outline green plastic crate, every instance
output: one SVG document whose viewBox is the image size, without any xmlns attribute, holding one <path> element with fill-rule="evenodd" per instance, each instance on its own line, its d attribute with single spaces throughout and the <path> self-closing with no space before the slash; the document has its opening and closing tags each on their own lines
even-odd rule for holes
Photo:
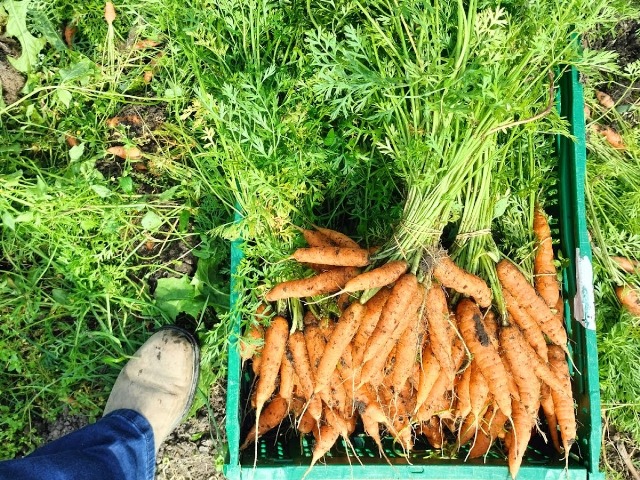
<svg viewBox="0 0 640 480">
<path fill-rule="evenodd" d="M 573 379 L 574 396 L 577 400 L 578 445 L 573 448 L 568 473 L 558 454 L 535 435 L 517 478 L 523 480 L 546 479 L 597 480 L 605 478 L 598 470 L 601 434 L 600 404 L 590 245 L 586 225 L 584 191 L 586 161 L 583 93 L 576 70 L 571 69 L 560 79 L 560 113 L 571 121 L 571 132 L 576 141 L 565 138 L 557 138 L 560 182 L 559 214 L 561 235 L 561 248 L 571 264 L 564 271 L 565 316 L 576 370 Z M 347 455 L 345 447 L 341 442 L 313 468 L 306 479 L 412 479 L 510 479 L 505 460 L 492 458 L 468 461 L 429 458 L 435 451 L 417 442 L 410 464 L 393 449 L 393 443 L 388 438 L 384 447 L 391 464 L 379 457 L 376 445 L 358 429 L 351 439 L 363 465 L 352 456 Z M 236 315 L 229 346 L 226 429 L 229 445 L 229 452 L 224 465 L 224 473 L 230 480 L 251 479 L 275 479 L 290 480 L 302 478 L 310 463 L 312 446 L 308 436 L 302 440 L 293 435 L 269 434 L 259 441 L 257 465 L 254 469 L 254 448 L 239 452 L 241 435 L 245 433 L 251 420 L 243 419 L 243 408 L 249 393 L 250 376 L 242 371 L 237 339 L 240 332 L 240 318 Z M 232 244 L 231 263 L 233 273 L 242 258 L 240 242 Z M 236 304 L 239 294 L 232 279 L 231 304 Z"/>
</svg>

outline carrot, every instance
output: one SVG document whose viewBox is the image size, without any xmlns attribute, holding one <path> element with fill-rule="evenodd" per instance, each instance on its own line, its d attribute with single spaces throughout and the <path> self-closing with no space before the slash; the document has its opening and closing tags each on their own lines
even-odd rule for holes
<svg viewBox="0 0 640 480">
<path fill-rule="evenodd" d="M 284 398 L 277 396 L 265 407 L 256 426 L 255 424 L 245 438 L 245 440 L 240 447 L 242 451 L 258 438 L 279 425 L 287 414 L 288 410 L 288 403 Z"/>
<path fill-rule="evenodd" d="M 510 318 L 519 326 L 526 340 L 535 350 L 540 357 L 546 362 L 548 358 L 548 353 L 547 345 L 539 325 L 529 314 L 525 309 L 520 306 L 509 291 L 505 289 L 502 292 Z"/>
<path fill-rule="evenodd" d="M 391 334 L 396 328 L 404 315 L 412 299 L 416 294 L 418 290 L 418 281 L 414 274 L 405 274 L 399 278 L 392 289 L 388 299 L 383 308 L 379 319 L 373 332 L 368 340 L 363 359 L 366 362 L 377 356 L 379 352 L 388 339 Z"/>
<path fill-rule="evenodd" d="M 557 278 L 557 274 L 554 262 L 554 255 L 550 228 L 546 218 L 538 204 L 535 209 L 533 223 L 533 229 L 538 244 L 534 261 L 534 282 L 536 290 L 549 307 L 554 308 L 558 301 L 560 288 Z"/>
<path fill-rule="evenodd" d="M 470 364 L 463 372 L 456 386 L 457 401 L 456 408 L 456 417 L 465 418 L 470 414 L 471 410 L 470 392 L 469 387 L 471 379 L 472 368 Z"/>
<path fill-rule="evenodd" d="M 290 402 L 293 396 L 294 384 L 294 377 L 295 373 L 291 362 L 289 358 L 290 353 L 285 348 L 280 368 L 280 382 L 278 394 L 281 397 Z"/>
<path fill-rule="evenodd" d="M 351 267 L 346 267 L 331 270 L 314 276 L 309 278 L 287 281 L 279 284 L 272 289 L 265 295 L 265 299 L 270 302 L 290 298 L 299 298 L 331 293 L 335 292 L 343 288 L 347 281 L 358 274 L 358 269 Z"/>
<path fill-rule="evenodd" d="M 256 386 L 256 416 L 258 424 L 262 410 L 265 403 L 273 393 L 276 385 L 275 381 L 278 374 L 287 343 L 289 326 L 287 320 L 280 316 L 275 316 L 272 320 L 270 326 L 266 329 L 265 336 L 265 341 L 262 353 L 262 358 L 259 375 Z"/>
<path fill-rule="evenodd" d="M 534 425 L 535 421 L 525 410 L 523 406 L 518 402 L 514 402 L 512 419 L 513 425 L 513 430 L 507 433 L 505 438 L 505 442 L 508 448 L 508 461 L 510 476 L 515 480 L 520 467 L 528 444 L 531 436 L 531 432 Z"/>
<path fill-rule="evenodd" d="M 142 39 L 133 44 L 132 47 L 133 50 L 145 50 L 147 49 L 156 47 L 162 43 L 160 42 L 155 40 L 149 39 Z"/>
<path fill-rule="evenodd" d="M 479 430 L 474 444 L 469 453 L 469 458 L 477 458 L 487 453 L 492 443 L 504 432 L 503 428 L 508 419 L 497 406 L 495 403 L 487 409 L 483 421 L 484 427 Z"/>
<path fill-rule="evenodd" d="M 517 365 L 526 365 L 527 371 L 521 373 L 525 376 L 529 371 L 533 371 L 540 380 L 548 384 L 551 388 L 560 392 L 564 395 L 568 395 L 563 390 L 563 385 L 561 381 L 544 361 L 538 356 L 530 345 L 526 341 L 517 327 L 512 326 L 503 328 L 500 333 L 500 338 L 501 344 L 513 369 L 517 368 Z M 514 378 L 518 375 L 513 371 Z M 520 390 L 520 383 L 518 387 Z M 569 398 L 571 398 L 569 391 Z"/>
<path fill-rule="evenodd" d="M 408 265 L 405 261 L 400 260 L 389 262 L 377 268 L 361 274 L 347 282 L 344 288 L 345 292 L 354 292 L 358 291 L 384 287 L 393 283 L 402 275 L 406 272 Z"/>
<path fill-rule="evenodd" d="M 455 264 L 449 256 L 445 254 L 437 260 L 433 270 L 434 277 L 444 286 L 452 289 L 459 293 L 473 297 L 481 307 L 486 308 L 491 305 L 492 292 L 484 280 L 462 269 Z"/>
<path fill-rule="evenodd" d="M 382 288 L 370 299 L 365 303 L 366 311 L 358 331 L 353 340 L 353 365 L 360 365 L 363 357 L 365 348 L 370 337 L 375 329 L 381 314 L 382 310 L 390 295 L 391 290 L 387 288 Z"/>
<path fill-rule="evenodd" d="M 446 392 L 453 386 L 450 381 L 448 375 L 441 370 L 438 376 L 427 396 L 426 400 L 417 408 L 416 417 L 419 422 L 426 421 L 433 415 L 450 403 L 446 398 Z M 452 356 L 456 371 L 460 368 L 465 357 L 465 350 L 459 338 L 455 338 L 452 350 Z"/>
<path fill-rule="evenodd" d="M 299 330 L 290 335 L 288 342 L 288 347 L 291 354 L 292 363 L 299 380 L 303 395 L 309 403 L 308 409 L 316 421 L 320 421 L 322 407 L 319 401 L 319 397 L 313 397 L 315 377 L 311 365 L 304 336 Z"/>
<path fill-rule="evenodd" d="M 428 324 L 428 328 L 431 345 L 432 350 L 444 372 L 449 375 L 450 380 L 453 381 L 455 375 L 455 371 L 451 355 L 452 329 L 449 323 L 449 312 L 445 295 L 439 284 L 433 284 L 427 293 L 425 311 Z"/>
<path fill-rule="evenodd" d="M 378 447 L 381 455 L 385 455 L 381 440 L 379 423 L 365 408 L 360 414 L 365 432 L 368 435 L 372 438 Z"/>
<path fill-rule="evenodd" d="M 414 296 L 411 300 L 408 307 L 405 309 L 403 318 L 401 318 L 398 324 L 387 338 L 385 342 L 379 350 L 376 357 L 367 360 L 368 351 L 365 355 L 365 364 L 363 365 L 360 377 L 360 383 L 371 381 L 374 386 L 378 386 L 381 380 L 374 381 L 373 379 L 375 374 L 380 372 L 384 367 L 385 363 L 396 343 L 405 332 L 411 326 L 412 322 L 416 323 L 420 321 L 418 314 L 423 302 L 424 294 L 423 295 L 424 288 L 418 285 L 418 290 L 419 294 Z"/>
<path fill-rule="evenodd" d="M 369 264 L 369 255 L 367 250 L 356 248 L 326 247 L 311 247 L 309 248 L 299 248 L 293 253 L 292 258 L 301 263 L 310 263 L 324 265 L 362 267 Z"/>
<path fill-rule="evenodd" d="M 340 432 L 335 426 L 326 424 L 319 428 L 318 436 L 313 449 L 311 462 L 309 467 L 302 478 L 305 478 L 319 459 L 325 455 L 334 445 L 340 436 Z M 315 435 L 315 428 L 314 433 Z"/>
<path fill-rule="evenodd" d="M 316 325 L 309 325 L 304 330 L 304 339 L 310 362 L 312 371 L 314 375 L 314 379 L 317 374 L 317 370 L 325 348 L 326 346 L 326 341 L 320 327 Z"/>
<path fill-rule="evenodd" d="M 487 400 L 489 396 L 489 390 L 487 382 L 476 363 L 472 362 L 470 367 L 472 371 L 469 386 L 469 394 L 471 410 L 460 429 L 459 444 L 462 445 L 466 443 L 475 436 L 480 422 L 488 405 Z"/>
<path fill-rule="evenodd" d="M 484 326 L 482 316 L 478 307 L 475 303 L 467 299 L 463 299 L 457 304 L 456 313 L 459 328 L 464 340 L 480 370 L 486 379 L 490 391 L 494 396 L 501 410 L 509 417 L 511 416 L 511 400 L 507 384 L 506 371 L 496 348 L 491 342 Z"/>
<path fill-rule="evenodd" d="M 607 141 L 614 149 L 623 150 L 625 149 L 625 145 L 621 136 L 621 135 L 614 130 L 608 126 L 600 128 L 599 133 L 604 136 Z"/>
<path fill-rule="evenodd" d="M 619 286 L 614 289 L 619 300 L 623 307 L 627 309 L 632 315 L 640 317 L 640 290 L 627 286 L 621 287 Z"/>
<path fill-rule="evenodd" d="M 65 43 L 69 49 L 73 49 L 72 48 L 74 42 L 74 38 L 77 32 L 77 26 L 71 24 L 67 24 L 64 29 L 63 34 L 65 42 Z"/>
<path fill-rule="evenodd" d="M 540 402 L 549 428 L 549 432 L 553 446 L 559 453 L 561 450 L 558 434 L 558 427 L 556 415 L 550 388 L 547 384 L 543 383 L 541 389 Z"/>
<path fill-rule="evenodd" d="M 255 376 L 259 376 L 262 361 L 261 350 L 260 351 L 256 351 L 252 357 L 251 356 L 252 364 L 252 372 L 253 372 Z"/>
<path fill-rule="evenodd" d="M 554 314 L 545 302 L 537 294 L 534 289 L 526 280 L 524 276 L 515 265 L 507 260 L 503 260 L 496 266 L 498 277 L 504 289 L 509 291 L 517 303 L 528 312 L 531 317 L 539 324 L 543 331 L 553 343 L 559 345 L 567 352 L 567 335 L 562 325 L 558 325 Z"/>
<path fill-rule="evenodd" d="M 596 97 L 601 106 L 608 110 L 609 109 L 614 108 L 615 104 L 615 103 L 611 96 L 601 91 L 596 91 Z"/>
<path fill-rule="evenodd" d="M 123 159 L 138 159 L 142 157 L 142 153 L 140 149 L 134 146 L 114 146 L 107 149 L 106 152 L 116 156 Z"/>
<path fill-rule="evenodd" d="M 308 408 L 302 415 L 297 425 L 297 429 L 300 434 L 304 435 L 309 433 L 316 427 L 317 423 L 311 414 L 310 410 Z"/>
<path fill-rule="evenodd" d="M 320 392 L 327 386 L 329 379 L 345 349 L 355 335 L 359 327 L 366 308 L 358 302 L 353 302 L 345 311 L 340 318 L 326 345 L 323 355 L 317 370 L 315 387 L 314 392 Z"/>
<path fill-rule="evenodd" d="M 104 15 L 104 17 L 107 23 L 111 26 L 116 17 L 115 7 L 111 1 L 107 1 L 105 4 Z"/>
<path fill-rule="evenodd" d="M 359 245 L 353 240 L 347 236 L 339 232 L 326 228 L 322 228 L 314 225 L 317 231 L 324 235 L 333 243 L 338 247 L 349 248 L 359 248 Z"/>
<path fill-rule="evenodd" d="M 420 423 L 420 433 L 426 436 L 429 443 L 432 447 L 438 449 L 442 448 L 444 442 L 444 438 L 441 425 L 437 417 L 433 415 L 429 420 Z"/>
<path fill-rule="evenodd" d="M 525 342 L 514 341 L 514 337 L 523 338 L 520 336 L 516 335 L 517 327 L 512 326 L 501 329 L 501 345 L 508 363 L 510 372 L 516 383 L 520 397 L 520 400 L 525 410 L 532 418 L 536 418 L 540 403 L 539 403 L 541 387 L 540 381 L 536 375 L 531 375 L 531 365 L 532 361 L 525 352 L 520 349 L 520 344 Z M 532 355 L 537 355 L 531 349 Z"/>
<path fill-rule="evenodd" d="M 411 373 L 417 357 L 419 346 L 419 338 L 421 334 L 421 328 L 422 322 L 416 321 L 411 322 L 398 341 L 396 347 L 395 361 L 391 370 L 388 376 L 396 394 L 403 389 Z"/>
<path fill-rule="evenodd" d="M 553 372 L 560 380 L 562 387 L 562 391 L 555 390 L 550 384 L 551 391 L 557 422 L 560 428 L 561 435 L 566 459 L 568 459 L 569 451 L 575 440 L 577 430 L 573 399 L 571 392 L 571 380 L 565 353 L 560 349 L 552 345 L 549 350 L 549 361 Z"/>
<path fill-rule="evenodd" d="M 245 335 L 240 341 L 239 349 L 242 363 L 251 358 L 262 350 L 264 335 L 264 329 L 260 324 L 252 323 L 247 330 Z"/>
<path fill-rule="evenodd" d="M 435 383 L 440 375 L 441 368 L 440 365 L 432 351 L 429 343 L 425 343 L 422 353 L 421 373 L 416 398 L 416 408 L 420 408 L 423 405 Z"/>
<path fill-rule="evenodd" d="M 628 273 L 633 273 L 640 268 L 640 261 L 630 259 L 625 257 L 615 256 L 610 256 L 611 260 L 615 262 L 622 270 Z"/>
<path fill-rule="evenodd" d="M 325 247 L 336 246 L 336 244 L 330 240 L 327 236 L 322 233 L 321 232 L 307 229 L 301 229 L 304 238 L 307 244 L 311 247 Z M 354 248 L 358 248 L 357 246 Z"/>
</svg>

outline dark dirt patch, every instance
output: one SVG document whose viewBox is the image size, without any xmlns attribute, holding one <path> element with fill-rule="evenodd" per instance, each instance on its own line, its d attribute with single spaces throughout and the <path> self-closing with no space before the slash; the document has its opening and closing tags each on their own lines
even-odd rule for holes
<svg viewBox="0 0 640 480">
<path fill-rule="evenodd" d="M 640 446 L 636 445 L 632 439 L 624 434 L 607 427 L 606 419 L 603 433 L 604 439 L 604 447 L 602 455 L 603 470 L 615 471 L 619 476 L 625 480 L 638 480 L 640 473 Z"/>
<path fill-rule="evenodd" d="M 625 66 L 640 59 L 640 21 L 624 21 L 617 25 L 613 33 L 596 39 L 586 39 L 585 42 L 588 47 L 595 50 L 607 50 L 616 52 L 618 55 L 617 63 L 623 70 Z M 616 77 L 615 80 L 600 86 L 598 88 L 608 94 L 616 101 L 625 104 L 631 104 L 640 101 L 640 83 L 636 82 L 635 84 L 630 86 L 628 81 Z"/>
<path fill-rule="evenodd" d="M 22 74 L 15 70 L 8 61 L 7 56 L 15 57 L 19 56 L 20 52 L 18 44 L 14 40 L 0 36 L 0 85 L 2 92 L 2 96 L 5 104 L 9 105 L 16 102 L 20 98 L 20 93 L 25 83 L 25 79 Z"/>
</svg>

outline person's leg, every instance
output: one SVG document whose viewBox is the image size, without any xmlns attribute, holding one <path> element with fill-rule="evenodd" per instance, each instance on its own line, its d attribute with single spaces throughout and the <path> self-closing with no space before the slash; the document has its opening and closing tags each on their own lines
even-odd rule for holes
<svg viewBox="0 0 640 480">
<path fill-rule="evenodd" d="M 108 399 L 103 418 L 96 423 L 46 445 L 24 458 L 0 463 L 0 480 L 44 479 L 131 480 L 152 479 L 154 475 L 155 457 L 160 445 L 189 410 L 197 386 L 199 369 L 199 351 L 195 339 L 187 332 L 176 327 L 165 327 L 144 343 L 121 371 Z"/>
<path fill-rule="evenodd" d="M 136 411 L 123 409 L 112 412 L 93 424 L 58 439 L 38 449 L 31 454 L 23 458 L 0 463 L 0 479 L 15 480 L 37 479 L 50 480 L 73 480 L 77 479 L 108 480 L 118 479 L 127 480 L 153 480 L 155 471 L 155 447 L 153 429 L 145 417 Z"/>
</svg>

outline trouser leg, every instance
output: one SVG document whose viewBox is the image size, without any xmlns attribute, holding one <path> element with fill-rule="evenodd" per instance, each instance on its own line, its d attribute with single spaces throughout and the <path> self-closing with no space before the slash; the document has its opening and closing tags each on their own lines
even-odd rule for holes
<svg viewBox="0 0 640 480">
<path fill-rule="evenodd" d="M 122 409 L 114 411 L 93 424 L 64 436 L 38 449 L 24 458 L 0 462 L 0 480 L 14 480 L 40 479 L 48 480 L 153 480 L 155 472 L 155 451 L 153 431 L 145 417 L 133 410 Z"/>
</svg>

